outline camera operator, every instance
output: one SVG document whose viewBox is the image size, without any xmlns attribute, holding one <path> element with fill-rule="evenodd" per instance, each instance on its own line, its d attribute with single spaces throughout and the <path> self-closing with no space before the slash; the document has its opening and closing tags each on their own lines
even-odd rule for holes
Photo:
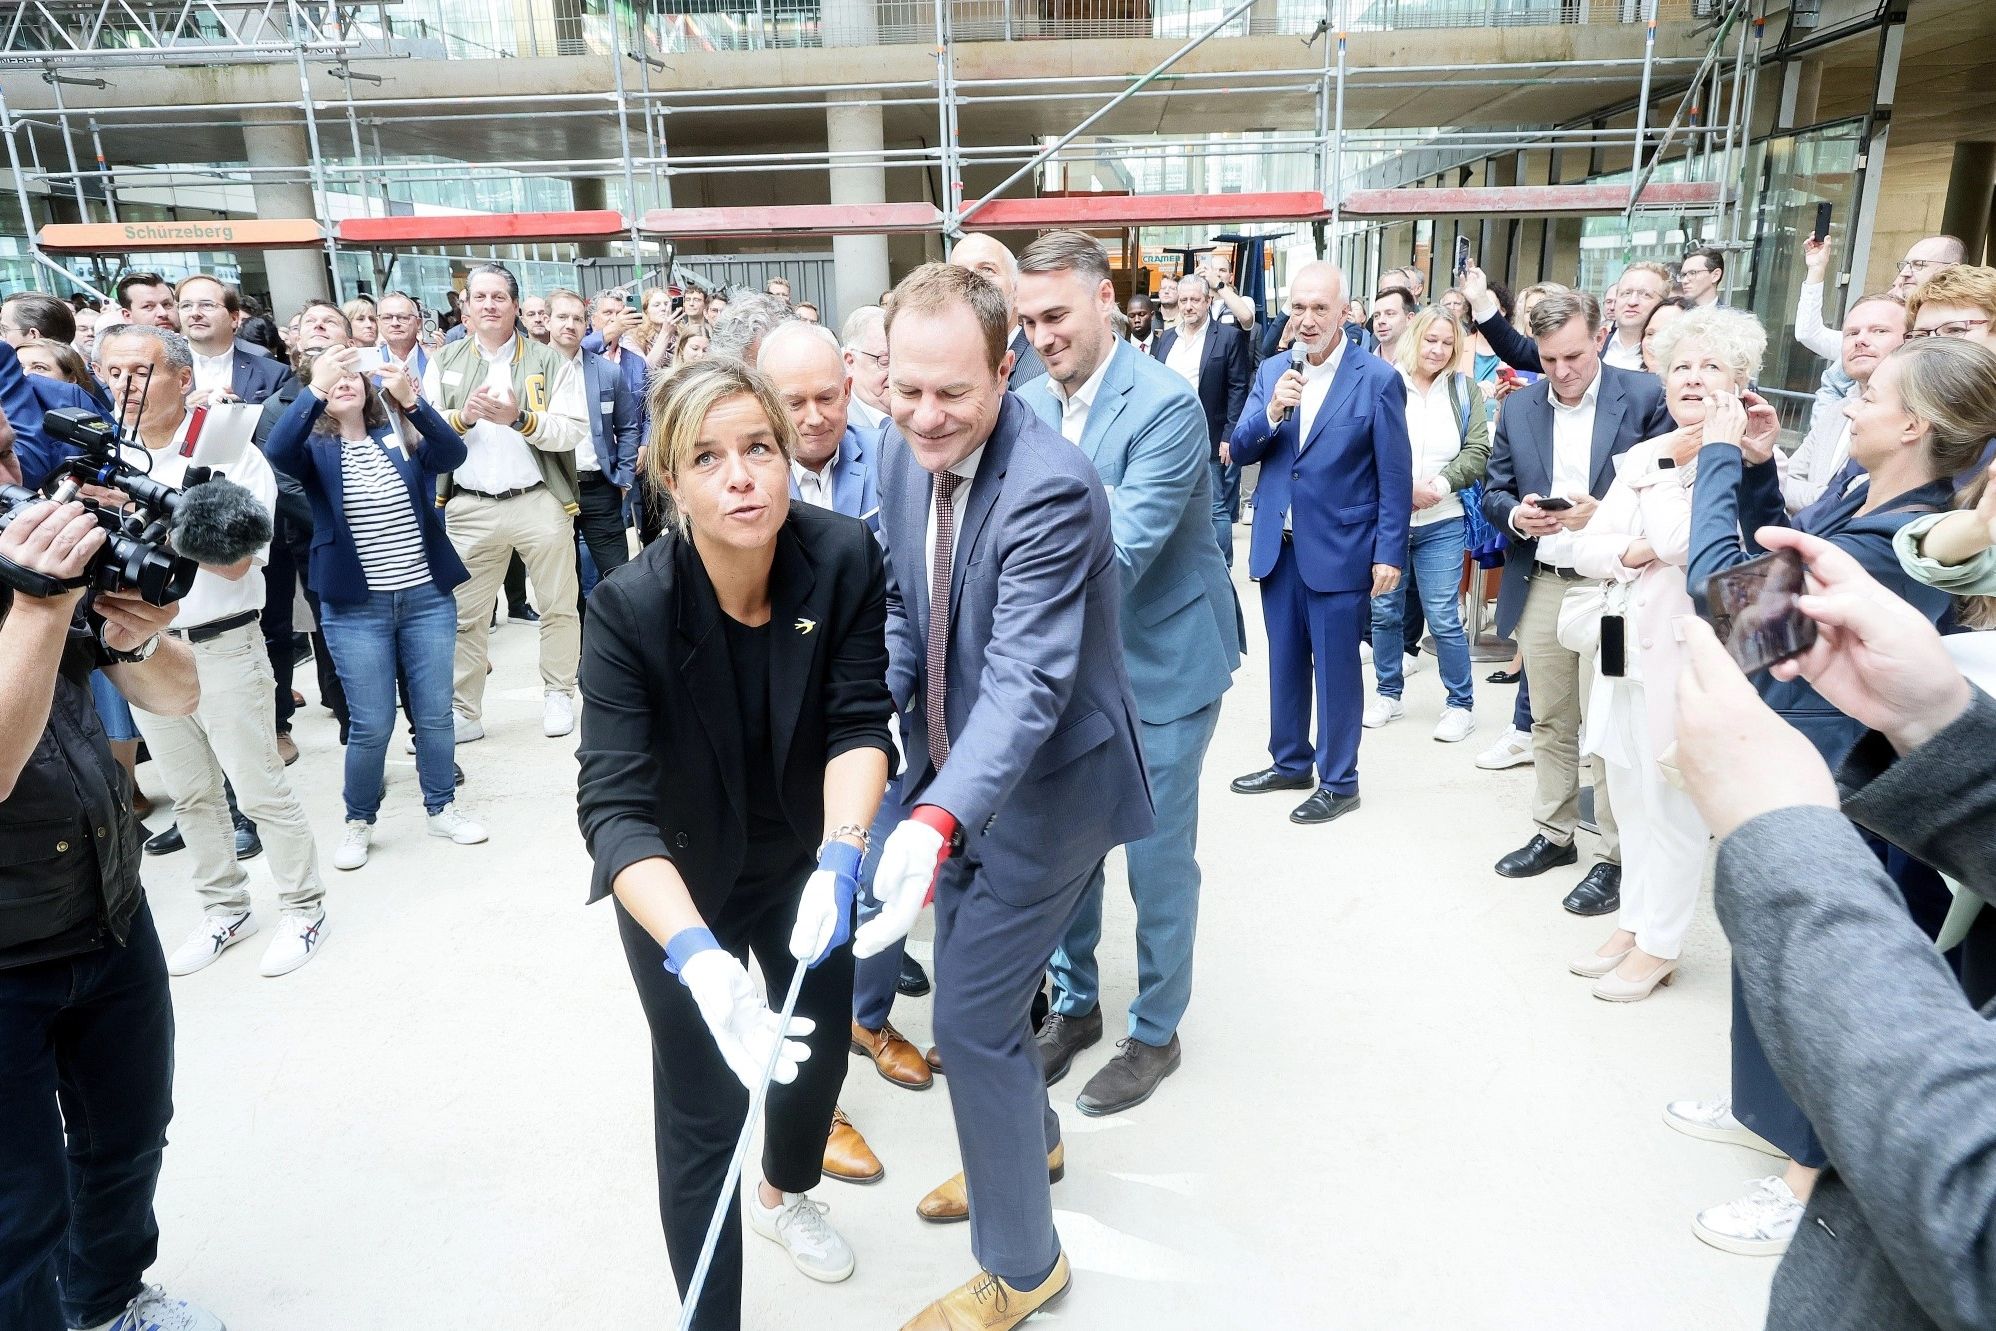
<svg viewBox="0 0 1996 1331">
<path fill-rule="evenodd" d="M 192 856 L 205 917 L 169 957 L 169 973 L 180 976 L 205 968 L 228 948 L 257 932 L 245 871 L 239 864 L 223 779 L 233 784 L 242 812 L 257 823 L 269 854 L 284 913 L 259 968 L 266 978 L 294 971 L 316 956 L 325 922 L 316 846 L 305 815 L 285 777 L 270 700 L 275 686 L 260 627 L 268 546 L 228 568 L 202 567 L 184 601 L 173 633 L 193 646 L 203 697 L 196 717 L 163 716 L 135 705 L 135 717 L 174 804 L 177 824 Z M 193 379 L 192 349 L 178 332 L 131 324 L 99 342 L 105 376 L 141 449 L 127 446 L 128 460 L 165 484 L 180 485 L 189 465 L 181 447 L 192 418 L 185 404 Z M 252 446 L 222 470 L 268 511 L 277 503 L 277 481 L 263 454 Z"/>
<path fill-rule="evenodd" d="M 15 1331 L 100 1328 L 127 1314 L 129 1323 L 221 1331 L 222 1323 L 141 1280 L 156 1254 L 158 1233 L 152 1206 L 171 1110 L 173 1020 L 161 946 L 139 882 L 139 831 L 127 781 L 112 755 L 91 700 L 88 677 L 100 665 L 132 701 L 162 715 L 187 715 L 200 700 L 193 658 L 187 645 L 162 633 L 175 614 L 130 594 L 98 593 L 86 607 L 103 625 L 93 637 L 80 590 L 40 599 L 0 587 L 0 1125 L 0 1325 Z M 81 574 L 104 541 L 104 532 L 78 503 L 19 511 L 0 534 L 0 556 L 28 571 L 65 579 Z M 0 417 L 0 484 L 21 482 L 11 431 Z"/>
</svg>

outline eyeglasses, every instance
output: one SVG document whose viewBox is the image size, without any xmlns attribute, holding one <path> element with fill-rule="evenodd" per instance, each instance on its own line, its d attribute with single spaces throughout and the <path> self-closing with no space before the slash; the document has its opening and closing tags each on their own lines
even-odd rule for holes
<svg viewBox="0 0 1996 1331">
<path fill-rule="evenodd" d="M 871 361 L 878 367 L 884 370 L 888 368 L 888 353 L 876 353 L 855 347 L 852 349 L 856 355 L 862 356 Z"/>
<path fill-rule="evenodd" d="M 1691 268 L 1687 266 L 1680 268 L 1680 275 L 1685 276 L 1706 275 L 1715 272 L 1715 269 L 1709 267 Z"/>
<path fill-rule="evenodd" d="M 1929 329 L 1916 329 L 1905 333 L 1906 340 L 1911 340 L 1938 336 L 1952 338 L 1962 338 L 1970 336 L 1976 329 L 1988 326 L 1993 320 L 1985 318 L 1972 320 L 1951 321 Z"/>
<path fill-rule="evenodd" d="M 1930 268 L 1952 266 L 1943 261 L 1925 260 L 1918 260 L 1907 257 L 1899 266 L 1899 271 L 1903 272 L 1909 270 L 1923 271 Z"/>
<path fill-rule="evenodd" d="M 221 312 L 224 308 L 222 304 L 209 300 L 201 301 L 183 301 L 178 303 L 178 309 L 182 312 L 193 312 L 207 314 L 213 314 Z"/>
</svg>

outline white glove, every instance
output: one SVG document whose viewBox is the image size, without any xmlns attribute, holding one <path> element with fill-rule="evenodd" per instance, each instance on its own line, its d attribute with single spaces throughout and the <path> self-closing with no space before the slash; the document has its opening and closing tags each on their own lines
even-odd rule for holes
<svg viewBox="0 0 1996 1331">
<path fill-rule="evenodd" d="M 897 825 L 884 843 L 873 881 L 873 893 L 883 906 L 877 915 L 856 930 L 853 943 L 854 956 L 863 959 L 877 954 L 908 935 L 927 900 L 948 847 L 942 833 L 928 824 L 911 818 Z"/>
<path fill-rule="evenodd" d="M 733 955 L 718 947 L 709 947 L 691 956 L 680 969 L 680 978 L 688 988 L 725 1061 L 744 1085 L 753 1091 L 761 1077 L 775 1043 L 781 1035 L 807 1036 L 816 1028 L 811 1019 L 793 1016 L 786 1031 L 779 1032 L 778 1019 L 755 989 L 745 969 Z M 783 1038 L 773 1074 L 775 1082 L 787 1084 L 795 1080 L 799 1065 L 809 1057 L 809 1047 L 797 1039 Z"/>
</svg>

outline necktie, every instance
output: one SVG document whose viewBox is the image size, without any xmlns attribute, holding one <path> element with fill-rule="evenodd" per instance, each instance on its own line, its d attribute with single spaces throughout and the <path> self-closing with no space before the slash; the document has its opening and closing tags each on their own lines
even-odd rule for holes
<svg viewBox="0 0 1996 1331">
<path fill-rule="evenodd" d="M 950 590 L 952 575 L 955 515 L 952 497 L 962 478 L 947 470 L 933 477 L 936 533 L 931 572 L 925 671 L 925 715 L 928 750 L 934 768 L 939 772 L 949 753 L 945 699 Z"/>
</svg>

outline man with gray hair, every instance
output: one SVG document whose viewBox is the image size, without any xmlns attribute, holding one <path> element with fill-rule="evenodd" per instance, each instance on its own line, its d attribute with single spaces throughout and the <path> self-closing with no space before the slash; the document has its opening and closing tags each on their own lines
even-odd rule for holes
<svg viewBox="0 0 1996 1331">
<path fill-rule="evenodd" d="M 962 237 L 950 251 L 949 263 L 977 272 L 995 285 L 1004 296 L 1013 330 L 1007 347 L 1014 359 L 1006 386 L 1014 392 L 1046 374 L 1045 366 L 1018 325 L 1015 300 L 1018 277 L 1017 262 L 1009 249 L 988 234 L 972 233 Z"/>
<path fill-rule="evenodd" d="M 788 317 L 786 302 L 765 293 L 743 293 L 726 307 L 712 322 L 708 352 L 709 356 L 728 356 L 752 366 L 757 362 L 761 342 L 776 326 Z"/>
<path fill-rule="evenodd" d="M 1498 607 L 1498 631 L 1518 640 L 1529 687 L 1536 786 L 1533 814 L 1538 830 L 1526 845 L 1498 860 L 1495 872 L 1513 878 L 1531 877 L 1578 860 L 1579 741 L 1585 701 L 1593 682 L 1595 660 L 1560 643 L 1556 628 L 1567 591 L 1586 582 L 1574 568 L 1575 534 L 1586 527 L 1616 476 L 1614 459 L 1635 444 L 1674 429 L 1657 377 L 1601 364 L 1600 306 L 1587 292 L 1566 290 L 1549 293 L 1533 308 L 1529 321 L 1544 379 L 1512 394 L 1501 412 L 1485 485 L 1484 512 L 1490 522 L 1510 535 Z M 1588 916 L 1612 913 L 1620 907 L 1619 835 L 1599 761 L 1591 767 L 1599 859 L 1562 903 L 1569 912 Z M 1464 282 L 1475 312 L 1481 315 L 1488 290 Z"/>
<path fill-rule="evenodd" d="M 191 854 L 204 916 L 168 959 L 169 974 L 185 975 L 208 966 L 230 947 L 257 932 L 246 872 L 240 866 L 224 781 L 234 784 L 240 809 L 260 827 L 283 908 L 276 934 L 261 960 L 261 975 L 279 976 L 309 963 L 323 938 L 326 918 L 315 843 L 304 812 L 287 783 L 270 702 L 275 684 L 260 630 L 268 547 L 228 568 L 201 568 L 170 632 L 192 646 L 201 688 L 200 703 L 192 716 L 161 716 L 134 705 L 133 714 L 174 804 L 177 825 Z M 99 342 L 105 380 L 139 443 L 125 451 L 157 481 L 179 487 L 190 463 L 180 450 L 193 417 L 184 403 L 193 383 L 193 352 L 184 337 L 170 330 L 135 323 Z M 269 511 L 277 502 L 276 477 L 259 449 L 248 447 L 221 470 Z"/>
<path fill-rule="evenodd" d="M 888 365 L 884 309 L 878 305 L 865 305 L 850 314 L 841 329 L 842 354 L 853 389 L 849 409 L 849 416 L 864 428 L 878 431 L 888 420 L 886 397 Z"/>
<path fill-rule="evenodd" d="M 1255 371 L 1249 338 L 1240 328 L 1213 320 L 1211 284 L 1202 275 L 1192 274 L 1177 280 L 1179 324 L 1159 335 L 1152 354 L 1189 384 L 1203 405 L 1209 433 L 1209 464 L 1212 477 L 1211 514 L 1216 540 L 1229 568 L 1233 560 L 1233 525 L 1240 515 L 1240 467 L 1221 452 L 1246 403 Z"/>
</svg>

